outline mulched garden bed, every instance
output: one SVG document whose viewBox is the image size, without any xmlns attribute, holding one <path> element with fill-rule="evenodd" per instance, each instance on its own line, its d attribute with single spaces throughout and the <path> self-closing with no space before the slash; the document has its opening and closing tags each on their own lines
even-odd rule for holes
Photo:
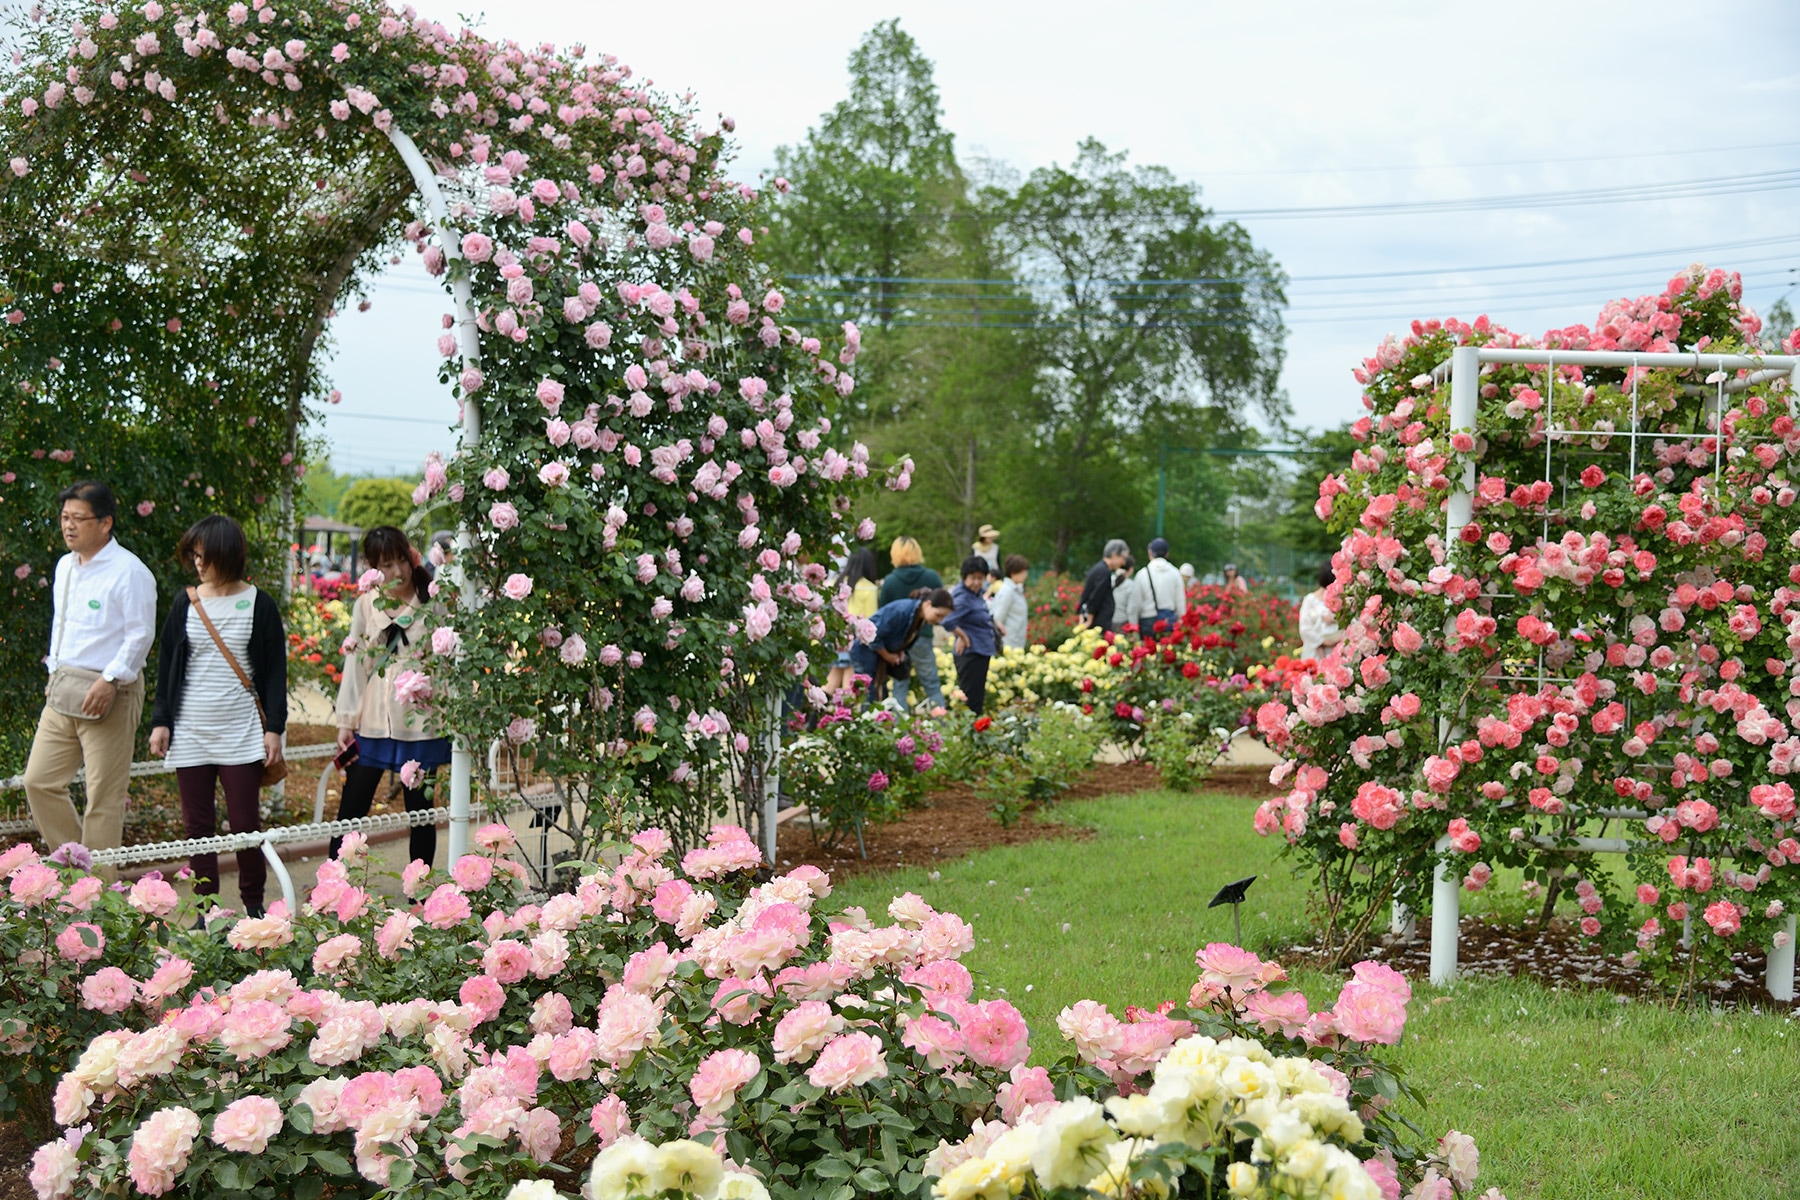
<svg viewBox="0 0 1800 1200">
<path fill-rule="evenodd" d="M 971 787 L 960 784 L 932 792 L 923 804 L 894 822 L 865 828 L 863 838 L 867 858 L 860 857 L 854 836 L 829 849 L 815 837 L 804 814 L 788 821 L 779 829 L 777 862 L 784 869 L 809 863 L 839 878 L 874 870 L 931 863 L 960 857 L 989 848 L 1054 838 L 1082 840 L 1092 833 L 1075 825 L 1040 820 L 1043 810 L 1033 809 L 1011 827 L 1002 827 Z M 1160 782 L 1155 768 L 1145 762 L 1096 767 L 1063 795 L 1063 802 L 1156 789 Z"/>
<path fill-rule="evenodd" d="M 1647 971 L 1625 965 L 1619 958 L 1583 941 L 1573 921 L 1555 917 L 1541 933 L 1532 925 L 1506 924 L 1488 916 L 1462 916 L 1459 926 L 1458 976 L 1482 979 L 1531 977 L 1553 988 L 1595 988 L 1634 998 L 1665 1002 L 1670 996 Z M 1796 1006 L 1772 1000 L 1764 986 L 1765 954 L 1759 949 L 1749 949 L 1734 955 L 1731 979 L 1701 982 L 1694 998 L 1700 1002 L 1750 1009 L 1784 1011 Z M 1366 952 L 1368 958 L 1385 963 L 1415 981 L 1429 977 L 1431 918 L 1423 917 L 1418 920 L 1416 940 L 1405 942 L 1385 938 Z M 1282 959 L 1291 964 L 1323 965 L 1309 947 L 1297 947 Z"/>
</svg>

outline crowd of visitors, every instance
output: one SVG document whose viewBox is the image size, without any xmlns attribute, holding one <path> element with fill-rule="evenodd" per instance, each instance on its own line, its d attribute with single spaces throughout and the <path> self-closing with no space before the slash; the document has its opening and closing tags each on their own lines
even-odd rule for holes
<svg viewBox="0 0 1800 1200">
<path fill-rule="evenodd" d="M 116 540 L 117 501 L 105 482 L 75 482 L 57 496 L 65 554 L 55 567 L 45 698 L 22 781 L 34 822 L 46 843 L 67 858 L 69 845 L 97 851 L 121 844 L 134 742 L 145 700 L 143 672 L 156 632 L 157 582 L 146 565 Z M 217 514 L 197 521 L 180 540 L 176 556 L 193 573 L 194 583 L 175 594 L 162 624 L 149 749 L 174 769 L 187 837 L 213 837 L 221 788 L 233 833 L 261 829 L 261 789 L 285 775 L 283 744 L 287 721 L 287 637 L 277 600 L 248 581 L 249 543 L 241 525 Z M 366 816 L 384 772 L 398 773 L 408 811 L 429 807 L 424 784 L 450 757 L 450 742 L 395 690 L 401 674 L 418 666 L 445 614 L 431 596 L 432 569 L 399 528 L 382 525 L 363 534 L 361 553 L 382 581 L 357 596 L 336 710 L 344 783 L 339 818 Z M 238 852 L 239 900 L 251 916 L 263 913 L 267 866 L 259 849 Z M 197 894 L 217 894 L 219 870 L 216 853 L 189 859 Z M 411 857 L 432 864 L 437 830 L 428 824 L 411 830 Z M 85 773 L 86 810 L 78 815 L 69 789 L 78 771 Z M 446 563 L 455 553 L 447 538 L 431 547 L 431 559 Z"/>
</svg>

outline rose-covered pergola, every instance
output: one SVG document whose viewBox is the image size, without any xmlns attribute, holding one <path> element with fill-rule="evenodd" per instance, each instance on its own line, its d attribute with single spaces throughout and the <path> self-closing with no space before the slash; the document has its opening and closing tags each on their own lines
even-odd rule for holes
<svg viewBox="0 0 1800 1200">
<path fill-rule="evenodd" d="M 832 348 L 779 323 L 783 298 L 755 267 L 755 191 L 723 176 L 730 121 L 703 127 L 692 106 L 647 91 L 614 59 L 488 39 L 362 0 L 169 6 L 153 1 L 120 11 L 84 2 L 34 8 L 5 97 L 6 168 L 0 186 L 1 379 L 22 408 L 1 441 L 15 578 L 10 678 L 17 691 L 35 668 L 33 619 L 54 553 L 47 492 L 84 473 L 124 480 L 121 534 L 155 548 L 205 509 L 289 519 L 309 401 L 325 400 L 318 363 L 329 319 L 403 243 L 446 283 L 452 305 L 438 341 L 464 416 L 463 448 L 451 461 L 429 460 L 418 502 L 463 526 L 462 555 L 439 595 L 461 610 L 409 692 L 461 737 L 451 802 L 465 814 L 474 751 L 498 740 L 504 761 L 555 779 L 566 815 L 592 810 L 618 828 L 654 811 L 688 843 L 703 834 L 708 787 L 727 779 L 754 796 L 768 773 L 767 713 L 810 652 L 843 629 L 823 586 L 830 547 L 873 528 L 850 517 L 852 491 L 871 473 L 866 451 L 827 443 L 859 344 L 854 326 Z M 906 486 L 905 461 L 890 470 L 889 486 Z M 153 461 L 188 465 L 159 477 Z"/>
</svg>

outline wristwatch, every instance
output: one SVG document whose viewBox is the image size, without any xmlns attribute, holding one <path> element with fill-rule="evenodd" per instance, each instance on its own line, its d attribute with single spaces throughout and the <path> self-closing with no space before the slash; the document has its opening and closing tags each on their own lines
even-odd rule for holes
<svg viewBox="0 0 1800 1200">
<path fill-rule="evenodd" d="M 109 672 L 103 672 L 101 676 L 102 680 L 112 685 L 117 686 L 117 680 L 113 674 Z"/>
</svg>

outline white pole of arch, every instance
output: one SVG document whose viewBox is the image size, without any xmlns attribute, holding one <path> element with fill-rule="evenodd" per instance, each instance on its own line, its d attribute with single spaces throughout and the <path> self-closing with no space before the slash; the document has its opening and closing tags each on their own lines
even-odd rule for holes
<svg viewBox="0 0 1800 1200">
<path fill-rule="evenodd" d="M 451 223 L 447 202 L 432 169 L 408 134 L 391 125 L 385 133 L 409 171 L 436 224 L 447 261 L 461 262 L 460 242 Z M 454 745 L 451 764 L 448 862 L 453 863 L 468 851 L 473 769 L 473 753 L 460 737 Z M 466 273 L 452 268 L 449 272 L 454 316 L 462 360 L 466 366 L 478 366 L 480 359 L 479 339 L 472 298 L 472 289 Z M 463 405 L 462 444 L 472 447 L 480 436 L 480 412 L 476 400 L 465 396 Z M 458 530 L 458 557 L 463 556 L 470 544 L 467 527 Z M 471 599 L 465 595 L 461 602 L 467 609 Z"/>
</svg>

